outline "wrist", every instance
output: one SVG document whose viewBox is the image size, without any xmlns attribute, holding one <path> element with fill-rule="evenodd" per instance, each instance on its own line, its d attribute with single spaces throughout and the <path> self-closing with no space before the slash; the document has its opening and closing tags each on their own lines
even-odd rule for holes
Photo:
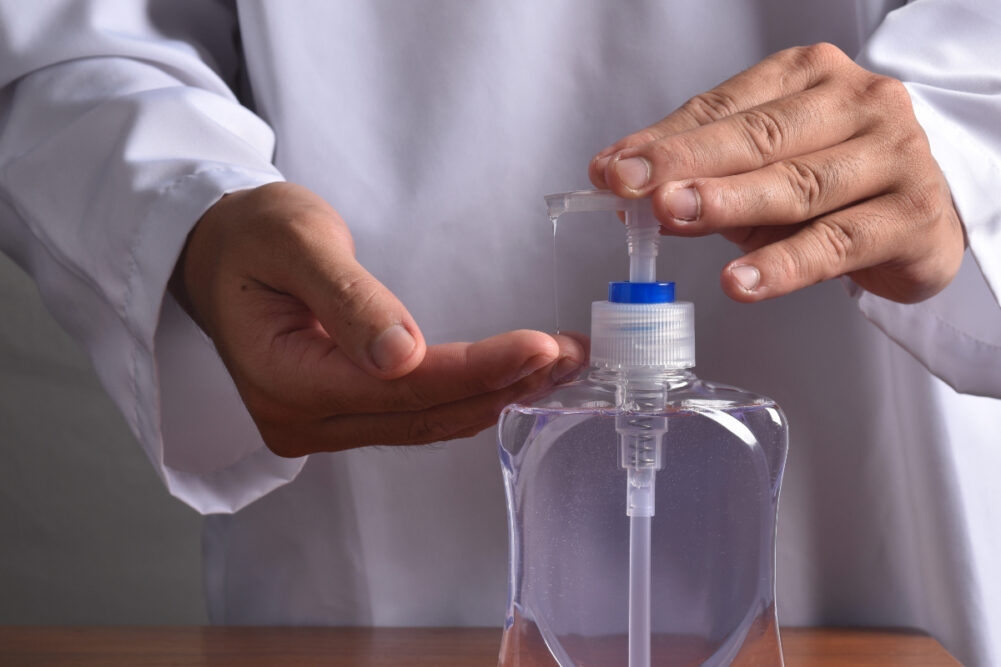
<svg viewBox="0 0 1001 667">
<path fill-rule="evenodd" d="M 182 308 L 203 331 L 211 337 L 207 323 L 203 299 L 209 291 L 210 276 L 204 269 L 214 265 L 218 257 L 212 258 L 217 254 L 210 249 L 212 245 L 208 240 L 214 221 L 225 215 L 224 211 L 232 201 L 232 194 L 223 194 L 199 219 L 189 233 L 182 248 L 167 286 L 168 291 Z"/>
</svg>

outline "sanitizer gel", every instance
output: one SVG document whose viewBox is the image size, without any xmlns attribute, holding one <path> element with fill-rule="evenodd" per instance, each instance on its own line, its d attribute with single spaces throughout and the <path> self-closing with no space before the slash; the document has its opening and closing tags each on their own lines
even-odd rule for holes
<svg viewBox="0 0 1001 667">
<path fill-rule="evenodd" d="M 694 305 L 674 300 L 674 284 L 655 282 L 658 229 L 647 200 L 624 200 L 601 190 L 547 196 L 550 218 L 577 211 L 625 211 L 631 281 L 609 284 L 609 300 L 592 303 L 591 366 L 579 379 L 530 404 L 509 405 L 500 418 L 500 449 L 509 518 L 509 596 L 500 665 L 622 666 L 677 665 L 783 665 L 775 605 L 775 543 L 778 500 L 788 441 L 786 418 L 774 401 L 733 387 L 701 381 L 694 376 Z"/>
</svg>

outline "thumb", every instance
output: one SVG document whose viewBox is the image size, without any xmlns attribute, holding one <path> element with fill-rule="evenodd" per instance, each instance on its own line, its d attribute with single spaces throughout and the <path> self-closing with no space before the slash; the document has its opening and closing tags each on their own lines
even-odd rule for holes
<svg viewBox="0 0 1001 667">
<path fill-rule="evenodd" d="M 326 226 L 325 233 L 313 235 L 309 242 L 301 245 L 290 275 L 286 279 L 288 290 L 301 299 L 312 312 L 330 337 L 348 358 L 367 373 L 378 378 L 391 379 L 406 375 L 420 364 L 426 352 L 426 344 L 416 322 L 399 299 L 371 274 L 355 259 L 350 234 L 343 224 Z"/>
<path fill-rule="evenodd" d="M 223 248 L 237 248 L 241 270 L 273 289 L 294 296 L 305 304 L 340 350 L 361 369 L 377 378 L 392 379 L 405 375 L 422 362 L 426 346 L 417 324 L 401 302 L 355 259 L 353 241 L 347 225 L 338 213 L 324 200 L 304 187 L 288 183 L 264 186 L 225 197 L 214 209 L 226 204 L 226 215 L 215 216 L 242 224 L 228 226 L 233 235 Z"/>
<path fill-rule="evenodd" d="M 419 365 L 426 353 L 426 344 L 416 322 L 399 299 L 352 257 L 343 255 L 319 268 L 321 274 L 309 281 L 310 285 L 304 293 L 306 302 L 328 334 L 354 363 L 373 376 L 385 379 L 393 379 L 407 374 Z"/>
<path fill-rule="evenodd" d="M 397 298 L 356 261 L 351 234 L 342 218 L 327 202 L 304 187 L 289 183 L 273 183 L 225 195 L 203 215 L 193 230 L 178 263 L 175 294 L 214 340 L 225 338 L 214 322 L 233 300 L 226 297 L 228 285 L 245 291 L 245 278 L 303 302 L 343 354 L 364 371 L 378 378 L 391 379 L 405 375 L 421 363 L 427 347 L 414 320 Z M 297 323 L 310 327 L 316 326 L 312 318 Z"/>
</svg>

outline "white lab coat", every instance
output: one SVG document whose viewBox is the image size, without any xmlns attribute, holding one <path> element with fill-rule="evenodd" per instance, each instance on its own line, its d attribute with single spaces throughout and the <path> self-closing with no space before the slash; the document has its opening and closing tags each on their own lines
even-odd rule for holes
<svg viewBox="0 0 1001 667">
<path fill-rule="evenodd" d="M 790 415 L 792 440 L 780 514 L 777 605 L 785 624 L 870 624 L 923 627 L 969 664 L 1001 662 L 1001 524 L 994 486 L 1001 471 L 1001 66 L 1001 5 L 987 0 L 919 0 L 881 20 L 894 2 L 801 0 L 669 2 L 269 2 L 265 0 L 0 3 L 0 246 L 34 276 L 53 315 L 87 347 L 108 393 L 115 399 L 170 492 L 208 516 L 205 525 L 205 579 L 211 619 L 218 623 L 316 623 L 402 625 L 499 625 L 505 605 L 506 527 L 494 432 L 434 447 L 360 449 L 292 461 L 266 450 L 211 345 L 164 290 L 189 228 L 223 193 L 284 178 L 309 186 L 332 203 L 352 227 L 360 260 L 410 307 L 430 343 L 476 338 L 519 327 L 552 328 L 550 242 L 540 202 L 544 193 L 586 186 L 586 162 L 594 152 L 781 47 L 826 40 L 858 54 L 866 67 L 904 79 L 964 221 L 970 244 L 960 275 L 942 294 L 919 305 L 899 305 L 833 282 L 754 307 L 731 303 L 718 291 L 717 272 L 737 251 L 719 238 L 666 241 L 660 277 L 678 281 L 680 297 L 696 302 L 699 376 L 746 386 L 775 397 Z M 621 252 L 579 239 L 582 259 L 565 268 L 572 284 L 621 278 Z M 584 311 L 601 289 L 560 295 Z"/>
</svg>

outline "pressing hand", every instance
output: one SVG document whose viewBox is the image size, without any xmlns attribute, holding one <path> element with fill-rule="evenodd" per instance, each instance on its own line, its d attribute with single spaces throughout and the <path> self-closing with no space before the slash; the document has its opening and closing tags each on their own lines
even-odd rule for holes
<svg viewBox="0 0 1001 667">
<path fill-rule="evenodd" d="M 922 301 L 943 289 L 958 273 L 966 239 L 945 178 L 931 154 L 927 138 L 914 115 L 908 93 L 900 81 L 864 70 L 833 45 L 821 44 L 781 51 L 711 90 L 696 96 L 658 123 L 626 137 L 600 152 L 590 163 L 591 182 L 627 198 L 650 196 L 663 233 L 687 237 L 719 233 L 747 253 L 724 267 L 720 281 L 725 292 L 737 301 L 752 302 L 785 294 L 842 274 L 874 294 L 903 303 Z"/>
</svg>

